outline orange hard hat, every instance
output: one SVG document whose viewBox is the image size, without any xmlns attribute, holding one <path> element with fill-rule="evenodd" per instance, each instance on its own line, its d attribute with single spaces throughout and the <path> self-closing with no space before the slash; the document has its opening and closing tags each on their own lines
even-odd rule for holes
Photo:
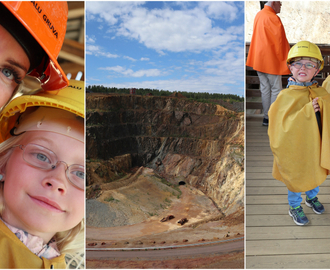
<svg viewBox="0 0 330 270">
<path fill-rule="evenodd" d="M 2 1 L 0 5 L 0 12 L 1 16 L 0 23 L 18 42 L 27 54 L 30 61 L 30 68 L 27 75 L 35 77 L 40 81 L 41 87 L 45 90 L 57 90 L 66 87 L 69 83 L 67 78 L 57 61 L 58 56 L 62 46 L 65 37 L 68 14 L 68 7 L 67 2 L 59 1 L 42 1 L 38 2 L 34 1 Z"/>
</svg>

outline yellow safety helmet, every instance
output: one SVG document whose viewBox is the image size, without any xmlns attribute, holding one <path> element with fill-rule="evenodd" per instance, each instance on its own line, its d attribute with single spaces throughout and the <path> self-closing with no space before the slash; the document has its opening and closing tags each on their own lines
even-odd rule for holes
<svg viewBox="0 0 330 270">
<path fill-rule="evenodd" d="M 30 130 L 45 130 L 57 132 L 58 131 L 48 129 L 56 129 L 56 126 L 46 121 L 58 121 L 54 118 L 69 119 L 70 117 L 69 123 L 74 123 L 65 129 L 71 129 L 64 131 L 73 135 L 64 134 L 71 137 L 75 137 L 79 134 L 76 139 L 83 141 L 84 133 L 84 128 L 83 121 L 79 121 L 82 123 L 77 125 L 72 121 L 78 117 L 84 118 L 85 114 L 84 108 L 85 106 L 85 94 L 84 82 L 81 81 L 69 80 L 69 86 L 59 91 L 55 94 L 52 92 L 43 91 L 33 95 L 22 95 L 12 100 L 3 110 L 0 115 L 0 143 L 15 135 L 28 130 L 22 130 L 21 126 L 22 122 L 21 116 L 26 111 L 28 112 L 23 115 L 31 115 L 22 117 L 29 120 L 25 120 L 24 127 Z M 31 111 L 38 111 L 33 108 L 31 110 L 30 107 L 41 107 L 37 116 Z M 27 125 L 28 121 L 33 121 L 33 129 L 31 124 Z M 46 110 L 42 108 L 53 108 L 53 110 Z M 61 108 L 61 112 L 57 110 Z"/>
<path fill-rule="evenodd" d="M 292 60 L 296 58 L 300 58 L 303 59 L 307 58 L 308 59 L 312 58 L 318 60 L 319 62 L 319 70 L 322 70 L 324 66 L 324 60 L 322 56 L 321 52 L 318 46 L 308 41 L 301 41 L 297 43 L 290 49 L 287 59 L 287 64 L 289 65 L 293 62 Z"/>
</svg>

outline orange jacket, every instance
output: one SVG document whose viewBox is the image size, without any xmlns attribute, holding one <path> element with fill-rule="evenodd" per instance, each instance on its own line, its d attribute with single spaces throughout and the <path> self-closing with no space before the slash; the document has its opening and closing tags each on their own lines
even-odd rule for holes
<svg viewBox="0 0 330 270">
<path fill-rule="evenodd" d="M 276 75 L 280 75 L 291 74 L 286 64 L 286 61 L 290 46 L 287 40 L 284 28 L 280 19 L 272 8 L 268 6 L 264 6 L 262 10 L 258 12 L 254 20 L 253 33 L 246 65 L 252 67 L 253 69 L 264 73 Z"/>
</svg>

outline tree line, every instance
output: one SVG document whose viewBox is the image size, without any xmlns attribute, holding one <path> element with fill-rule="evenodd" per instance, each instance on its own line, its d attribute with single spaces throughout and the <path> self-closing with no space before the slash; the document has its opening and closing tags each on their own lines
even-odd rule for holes
<svg viewBox="0 0 330 270">
<path fill-rule="evenodd" d="M 200 92 L 193 92 L 175 91 L 178 93 L 186 97 L 187 98 L 197 100 L 197 101 L 202 100 L 215 100 L 219 99 L 224 100 L 228 100 L 232 103 L 233 102 L 244 102 L 244 98 L 237 95 L 231 94 L 214 93 Z M 105 93 L 111 93 L 130 94 L 130 88 L 126 88 L 106 87 L 102 85 L 90 85 L 86 87 L 86 92 Z M 162 90 L 145 88 L 135 88 L 136 95 L 143 95 L 164 96 L 171 96 L 174 92 L 166 90 Z"/>
</svg>

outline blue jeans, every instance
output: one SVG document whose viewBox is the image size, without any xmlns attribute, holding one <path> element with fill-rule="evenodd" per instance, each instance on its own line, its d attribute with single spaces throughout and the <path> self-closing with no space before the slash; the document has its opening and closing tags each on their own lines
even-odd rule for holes
<svg viewBox="0 0 330 270">
<path fill-rule="evenodd" d="M 301 192 L 299 193 L 291 192 L 289 189 L 288 191 L 288 197 L 289 205 L 294 208 L 300 205 L 302 201 Z M 306 191 L 305 193 L 310 199 L 316 197 L 319 191 L 319 187 L 317 187 L 309 191 Z"/>
</svg>

